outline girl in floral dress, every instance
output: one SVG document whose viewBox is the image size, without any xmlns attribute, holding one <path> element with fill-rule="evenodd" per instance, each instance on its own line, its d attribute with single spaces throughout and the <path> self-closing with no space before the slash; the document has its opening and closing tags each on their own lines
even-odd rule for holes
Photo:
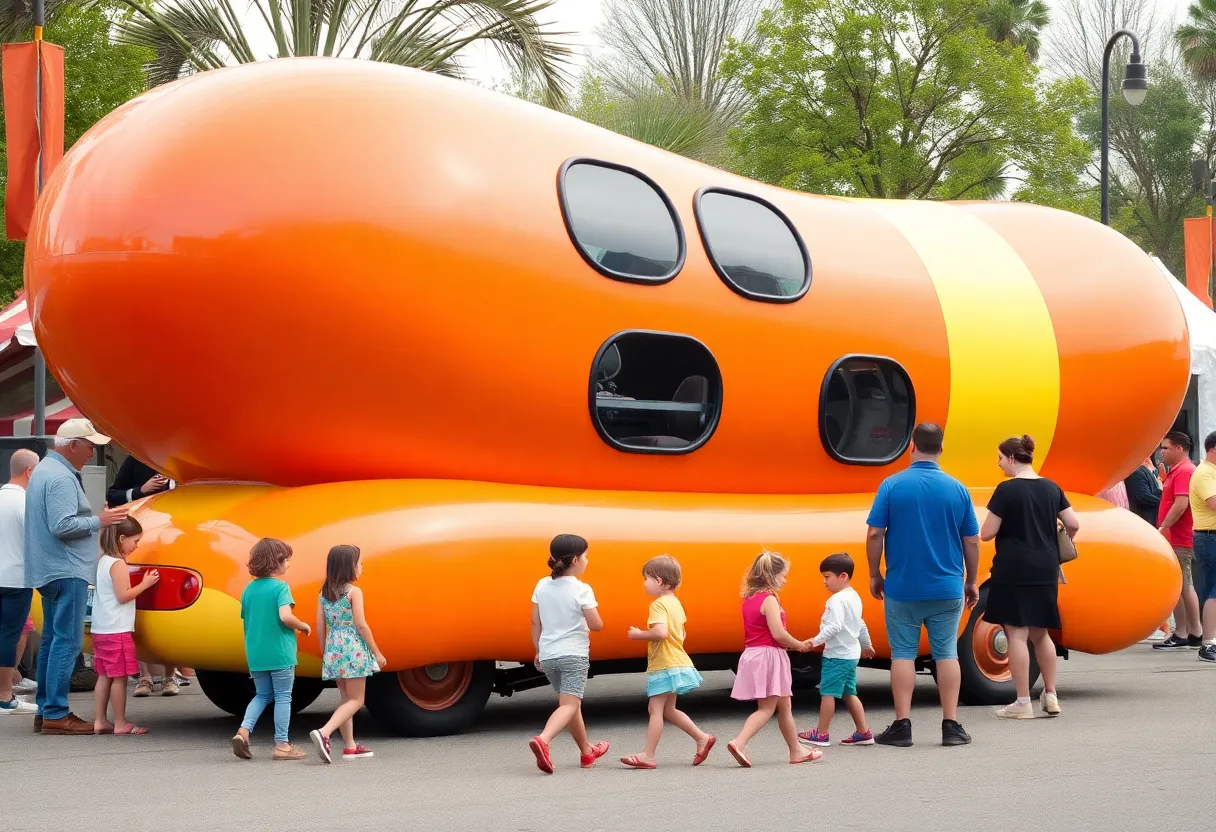
<svg viewBox="0 0 1216 832">
<path fill-rule="evenodd" d="M 337 545 L 330 550 L 327 560 L 327 576 L 322 588 L 318 609 L 318 637 L 323 646 L 322 674 L 325 680 L 335 680 L 343 700 L 323 728 L 311 732 L 310 737 L 325 763 L 332 762 L 330 736 L 335 729 L 340 730 L 344 743 L 343 759 L 356 759 L 373 756 L 371 751 L 355 742 L 353 730 L 353 717 L 364 705 L 366 678 L 385 666 L 386 660 L 378 649 L 365 617 L 362 590 L 353 585 L 362 572 L 359 548 L 351 545 Z"/>
</svg>

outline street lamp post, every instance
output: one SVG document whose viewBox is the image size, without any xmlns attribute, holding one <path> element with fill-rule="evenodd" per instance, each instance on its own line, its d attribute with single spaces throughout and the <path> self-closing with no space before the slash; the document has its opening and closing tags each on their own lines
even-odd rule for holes
<svg viewBox="0 0 1216 832">
<path fill-rule="evenodd" d="M 1120 38 L 1126 36 L 1132 41 L 1132 52 L 1124 73 L 1122 84 L 1123 95 L 1130 106 L 1138 106 L 1144 101 L 1148 87 L 1146 68 L 1141 59 L 1139 43 L 1136 35 L 1128 30 L 1120 29 L 1113 33 L 1106 45 L 1103 56 L 1101 102 L 1100 194 L 1101 202 L 1101 222 L 1109 226 L 1109 80 L 1111 55 L 1115 45 Z"/>
</svg>

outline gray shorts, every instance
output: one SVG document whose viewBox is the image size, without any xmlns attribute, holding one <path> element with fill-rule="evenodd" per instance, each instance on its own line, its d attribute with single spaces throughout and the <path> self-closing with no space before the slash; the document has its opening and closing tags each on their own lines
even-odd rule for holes
<svg viewBox="0 0 1216 832">
<path fill-rule="evenodd" d="M 552 686 L 560 695 L 571 695 L 583 699 L 585 686 L 589 670 L 589 658 L 581 656 L 562 656 L 541 660 L 541 667 Z"/>
</svg>

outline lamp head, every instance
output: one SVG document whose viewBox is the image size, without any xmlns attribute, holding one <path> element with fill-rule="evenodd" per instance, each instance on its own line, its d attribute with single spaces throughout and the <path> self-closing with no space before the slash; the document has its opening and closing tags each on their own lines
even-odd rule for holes
<svg viewBox="0 0 1216 832">
<path fill-rule="evenodd" d="M 1132 106 L 1138 106 L 1145 100 L 1148 84 L 1146 67 L 1142 62 L 1138 53 L 1133 52 L 1131 59 L 1125 67 L 1124 78 L 1122 82 L 1122 89 L 1124 97 L 1128 104 Z"/>
</svg>

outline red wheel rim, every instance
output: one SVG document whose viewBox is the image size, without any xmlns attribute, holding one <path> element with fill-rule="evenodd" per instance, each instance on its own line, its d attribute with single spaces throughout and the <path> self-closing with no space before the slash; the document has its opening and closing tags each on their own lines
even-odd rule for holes
<svg viewBox="0 0 1216 832">
<path fill-rule="evenodd" d="M 985 677 L 994 682 L 1008 682 L 1013 678 L 1009 665 L 1006 634 L 1001 626 L 988 622 L 980 616 L 973 627 L 972 644 L 973 658 L 978 669 Z"/>
<path fill-rule="evenodd" d="M 470 685 L 473 673 L 473 664 L 469 662 L 435 664 L 399 671 L 397 675 L 398 682 L 404 694 L 416 705 L 424 710 L 439 711 L 453 706 L 464 696 Z"/>
</svg>

